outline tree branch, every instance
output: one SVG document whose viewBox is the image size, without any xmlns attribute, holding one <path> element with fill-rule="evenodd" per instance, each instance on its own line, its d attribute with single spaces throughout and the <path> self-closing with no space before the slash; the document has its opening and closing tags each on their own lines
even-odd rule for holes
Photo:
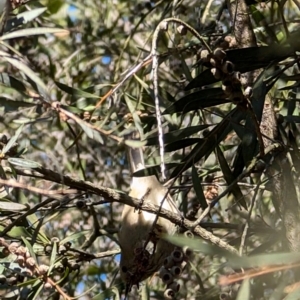
<svg viewBox="0 0 300 300">
<path fill-rule="evenodd" d="M 37 168 L 33 170 L 15 169 L 15 172 L 19 175 L 34 177 L 47 180 L 68 186 L 74 189 L 94 194 L 104 198 L 104 200 L 96 200 L 90 199 L 90 205 L 97 205 L 107 203 L 117 202 L 125 204 L 153 214 L 157 214 L 161 217 L 165 218 L 177 225 L 193 231 L 197 235 L 210 242 L 235 254 L 238 254 L 238 251 L 227 243 L 200 226 L 194 227 L 194 223 L 184 218 L 178 214 L 173 213 L 149 202 L 145 201 L 142 204 L 140 200 L 133 198 L 122 192 L 109 188 L 104 187 L 88 182 L 74 179 L 74 178 L 60 174 L 48 169 L 42 168 Z M 41 190 L 32 187 L 21 185 L 16 181 L 11 179 L 9 180 L 1 180 L 0 183 L 6 186 L 18 188 L 25 188 L 30 191 L 37 193 Z M 10 170 L 6 167 L 6 171 Z"/>
</svg>

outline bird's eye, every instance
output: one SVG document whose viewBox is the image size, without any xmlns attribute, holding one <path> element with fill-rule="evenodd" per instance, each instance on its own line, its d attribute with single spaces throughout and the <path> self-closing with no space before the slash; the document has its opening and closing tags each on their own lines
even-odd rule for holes
<svg viewBox="0 0 300 300">
<path fill-rule="evenodd" d="M 128 271 L 126 266 L 122 266 L 121 270 L 123 271 L 121 272 L 127 273 L 127 271 Z"/>
</svg>

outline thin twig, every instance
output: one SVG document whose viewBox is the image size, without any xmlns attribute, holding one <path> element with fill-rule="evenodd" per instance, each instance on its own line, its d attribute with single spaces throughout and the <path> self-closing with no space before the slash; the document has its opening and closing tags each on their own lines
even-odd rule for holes
<svg viewBox="0 0 300 300">
<path fill-rule="evenodd" d="M 253 211 L 254 205 L 256 198 L 257 195 L 259 191 L 259 187 L 261 182 L 261 177 L 260 179 L 255 190 L 254 194 L 252 198 L 251 204 L 248 215 L 244 229 L 241 237 L 241 241 L 239 251 L 239 253 L 242 257 L 243 251 L 243 250 L 245 243 L 250 222 L 252 213 Z"/>
<path fill-rule="evenodd" d="M 103 129 L 98 128 L 83 120 L 77 116 L 63 108 L 60 104 L 59 102 L 53 102 L 51 106 L 53 110 L 63 114 L 63 116 L 73 120 L 74 121 L 79 125 L 83 124 L 84 122 L 84 126 L 85 126 L 100 133 L 101 134 L 106 136 L 118 142 L 119 143 L 123 142 L 123 138 L 117 137 L 119 136 L 112 135 L 112 131 L 108 131 Z"/>
<path fill-rule="evenodd" d="M 200 34 L 193 28 L 182 20 L 175 18 L 166 18 L 159 23 L 155 30 L 153 34 L 151 53 L 152 59 L 153 88 L 155 104 L 156 117 L 157 123 L 159 144 L 159 148 L 161 163 L 160 162 L 162 180 L 165 181 L 166 177 L 165 174 L 164 151 L 163 131 L 162 126 L 162 119 L 160 111 L 160 107 L 158 91 L 158 67 L 159 63 L 157 55 L 157 43 L 159 32 L 166 29 L 169 23 L 176 23 L 181 25 L 185 27 L 189 31 L 197 38 L 198 38 L 200 42 L 206 46 L 210 52 L 210 48 Z"/>
</svg>

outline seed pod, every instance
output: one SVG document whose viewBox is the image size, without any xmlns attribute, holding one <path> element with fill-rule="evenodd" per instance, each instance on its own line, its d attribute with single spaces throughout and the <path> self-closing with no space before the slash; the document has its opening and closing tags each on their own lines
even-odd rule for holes
<svg viewBox="0 0 300 300">
<path fill-rule="evenodd" d="M 175 293 L 171 288 L 170 290 L 169 288 L 165 290 L 164 294 L 164 298 L 168 300 L 171 299 L 175 299 Z"/>
<path fill-rule="evenodd" d="M 159 277 L 162 278 L 163 278 L 164 275 L 170 272 L 164 267 L 161 267 L 159 271 Z"/>
<path fill-rule="evenodd" d="M 210 66 L 216 67 L 218 63 L 214 57 L 211 57 L 209 61 L 209 63 L 212 65 Z"/>
<path fill-rule="evenodd" d="M 229 61 L 225 61 L 222 65 L 222 68 L 221 68 L 224 73 L 226 74 L 230 74 L 234 71 L 234 67 L 233 63 Z"/>
<path fill-rule="evenodd" d="M 44 275 L 47 274 L 48 270 L 49 270 L 49 266 L 43 264 L 39 266 L 39 273 L 40 275 Z"/>
<path fill-rule="evenodd" d="M 221 293 L 219 297 L 220 300 L 231 300 L 232 299 L 230 295 L 227 293 Z"/>
<path fill-rule="evenodd" d="M 213 68 L 212 67 L 211 72 L 215 78 L 215 79 L 220 80 L 222 76 L 222 75 L 221 71 L 217 68 Z"/>
<path fill-rule="evenodd" d="M 66 267 L 67 266 L 69 265 L 69 259 L 67 257 L 63 257 L 62 262 L 61 260 L 62 265 Z"/>
<path fill-rule="evenodd" d="M 200 54 L 200 58 L 203 59 L 208 59 L 209 51 L 206 49 L 202 49 L 204 50 L 201 50 Z"/>
<path fill-rule="evenodd" d="M 16 249 L 15 253 L 16 255 L 20 255 L 25 256 L 27 249 L 25 247 L 21 246 L 20 246 Z"/>
<path fill-rule="evenodd" d="M 87 208 L 86 201 L 85 201 L 82 199 L 78 199 L 75 203 L 76 207 L 80 210 L 83 210 Z"/>
<path fill-rule="evenodd" d="M 23 270 L 21 274 L 25 277 L 32 277 L 33 276 L 33 272 L 29 269 L 24 269 L 26 270 Z"/>
<path fill-rule="evenodd" d="M 240 91 L 233 91 L 233 92 L 230 97 L 230 99 L 234 104 L 238 104 L 242 102 L 244 99 L 244 97 L 242 91 L 238 90 Z"/>
<path fill-rule="evenodd" d="M 222 49 L 227 50 L 229 47 L 229 43 L 228 42 L 224 40 L 225 41 L 222 41 L 219 45 Z"/>
<path fill-rule="evenodd" d="M 51 239 L 51 243 L 59 243 L 59 241 L 60 241 L 58 237 L 52 237 Z"/>
<path fill-rule="evenodd" d="M 236 73 L 235 71 L 232 75 L 232 83 L 234 84 L 238 83 L 240 86 L 241 80 L 241 73 L 237 71 Z"/>
<path fill-rule="evenodd" d="M 228 36 L 224 36 L 226 37 L 223 39 L 229 43 L 232 41 L 233 37 L 229 35 Z"/>
<path fill-rule="evenodd" d="M 177 29 L 178 33 L 182 36 L 185 36 L 187 34 L 187 30 L 186 26 L 182 25 L 178 26 Z"/>
<path fill-rule="evenodd" d="M 24 254 L 26 260 L 28 258 L 31 257 L 31 255 L 28 250 L 27 248 L 25 255 Z"/>
<path fill-rule="evenodd" d="M 234 89 L 230 86 L 228 86 L 222 85 L 222 89 L 224 92 L 226 96 L 230 96 L 232 94 L 233 90 Z"/>
<path fill-rule="evenodd" d="M 208 67 L 210 67 L 210 65 L 209 61 L 211 56 L 208 50 L 206 49 L 204 49 L 200 51 L 200 62 L 204 65 Z"/>
<path fill-rule="evenodd" d="M 17 249 L 19 246 L 19 244 L 15 242 L 12 242 L 8 247 L 9 252 L 14 253 L 15 253 Z"/>
<path fill-rule="evenodd" d="M 164 283 L 168 285 L 169 284 L 173 282 L 173 274 L 172 276 L 171 272 L 167 271 L 161 278 Z"/>
<path fill-rule="evenodd" d="M 8 248 L 3 248 L 1 252 L 2 256 L 5 257 L 9 256 L 10 254 L 10 252 Z"/>
<path fill-rule="evenodd" d="M 6 281 L 7 284 L 13 286 L 17 284 L 17 282 L 18 282 L 16 277 L 14 276 L 7 278 Z"/>
<path fill-rule="evenodd" d="M 183 252 L 186 257 L 189 258 L 192 256 L 193 252 L 188 246 L 184 246 L 186 247 L 183 247 Z"/>
<path fill-rule="evenodd" d="M 236 39 L 232 36 L 226 36 L 224 39 L 225 41 L 229 43 L 229 48 L 235 48 L 237 45 Z"/>
<path fill-rule="evenodd" d="M 9 246 L 5 240 L 4 238 L 0 237 L 0 247 L 8 247 Z"/>
<path fill-rule="evenodd" d="M 177 282 L 176 281 L 172 282 L 172 283 L 168 285 L 168 289 L 170 289 L 176 293 L 180 290 L 180 284 Z"/>
<path fill-rule="evenodd" d="M 244 92 L 244 96 L 248 98 L 250 98 L 252 96 L 253 92 L 252 87 L 248 86 L 245 90 Z"/>
<path fill-rule="evenodd" d="M 184 232 L 184 236 L 188 238 L 192 238 L 190 239 L 194 238 L 194 236 L 193 232 L 192 232 L 189 230 L 188 230 Z"/>
<path fill-rule="evenodd" d="M 46 289 L 51 289 L 52 287 L 51 283 L 49 282 L 45 282 L 44 287 Z"/>
<path fill-rule="evenodd" d="M 59 273 L 63 273 L 65 269 L 65 267 L 61 264 L 57 266 L 55 270 Z"/>
<path fill-rule="evenodd" d="M 159 24 L 161 30 L 166 31 L 168 30 L 168 22 L 164 21 L 165 22 L 161 22 L 160 25 Z"/>
<path fill-rule="evenodd" d="M 246 86 L 248 83 L 248 77 L 244 74 L 242 74 L 241 77 L 240 81 L 242 86 Z"/>
<path fill-rule="evenodd" d="M 225 86 L 232 86 L 232 77 L 229 75 L 228 75 L 222 80 L 222 84 Z"/>
<path fill-rule="evenodd" d="M 74 271 L 79 270 L 80 266 L 78 263 L 73 261 L 74 262 L 70 262 L 69 265 L 70 269 Z"/>
<path fill-rule="evenodd" d="M 171 274 L 174 275 L 172 276 L 176 278 L 180 276 L 181 272 L 182 272 L 181 267 L 177 266 L 173 266 L 171 269 Z"/>
<path fill-rule="evenodd" d="M 72 244 L 71 242 L 66 242 L 64 245 L 66 248 L 67 249 L 69 250 Z"/>
<path fill-rule="evenodd" d="M 183 258 L 183 254 L 181 250 L 179 249 L 175 249 L 172 253 L 171 255 L 174 261 L 174 262 L 179 263 L 177 262 L 182 262 L 184 257 Z"/>
<path fill-rule="evenodd" d="M 34 258 L 30 257 L 26 259 L 26 266 L 29 268 L 31 268 L 35 266 L 35 262 Z"/>
<path fill-rule="evenodd" d="M 174 261 L 172 257 L 173 256 L 168 256 L 164 261 L 164 267 L 166 268 L 170 268 L 174 266 Z"/>
<path fill-rule="evenodd" d="M 25 259 L 23 255 L 19 255 L 16 260 L 16 261 L 19 265 L 20 267 L 24 267 L 25 265 Z"/>
<path fill-rule="evenodd" d="M 44 250 L 45 254 L 50 254 L 52 251 L 52 245 L 48 244 L 44 247 Z"/>
<path fill-rule="evenodd" d="M 214 50 L 214 54 L 217 59 L 221 61 L 226 57 L 226 53 L 223 49 L 219 48 L 218 48 Z"/>
<path fill-rule="evenodd" d="M 5 284 L 7 279 L 5 275 L 1 274 L 0 277 L 0 284 Z"/>
<path fill-rule="evenodd" d="M 59 254 L 63 255 L 64 254 L 68 251 L 67 250 L 65 246 L 64 245 L 60 245 L 59 248 L 58 253 L 59 251 Z"/>
</svg>

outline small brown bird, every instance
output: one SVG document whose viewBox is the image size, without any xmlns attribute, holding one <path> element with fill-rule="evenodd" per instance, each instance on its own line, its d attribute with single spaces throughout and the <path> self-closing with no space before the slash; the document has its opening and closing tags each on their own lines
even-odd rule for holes
<svg viewBox="0 0 300 300">
<path fill-rule="evenodd" d="M 125 205 L 122 214 L 122 226 L 119 233 L 119 239 L 121 250 L 120 270 L 122 279 L 126 283 L 129 290 L 133 285 L 137 285 L 144 280 L 160 269 L 165 259 L 173 251 L 174 246 L 168 242 L 159 238 L 160 234 L 164 233 L 172 235 L 176 232 L 176 225 L 164 218 L 159 218 L 154 226 L 156 215 L 144 211 L 140 211 L 132 207 Z M 154 174 L 150 176 L 138 177 L 133 176 L 129 195 L 134 198 L 139 199 L 142 201 L 147 201 L 160 206 L 163 200 L 162 208 L 177 213 L 178 209 L 172 198 L 168 193 L 168 189 L 163 186 L 158 180 Z M 127 151 L 132 173 L 145 168 L 143 156 L 143 152 L 141 148 L 128 148 Z"/>
</svg>

